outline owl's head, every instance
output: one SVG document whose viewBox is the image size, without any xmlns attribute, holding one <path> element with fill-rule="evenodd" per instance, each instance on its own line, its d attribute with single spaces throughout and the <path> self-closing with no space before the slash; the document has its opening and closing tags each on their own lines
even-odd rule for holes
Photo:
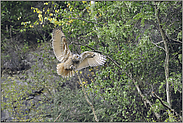
<svg viewBox="0 0 183 123">
<path fill-rule="evenodd" d="M 76 63 L 80 61 L 81 58 L 79 54 L 73 54 L 72 61 Z"/>
</svg>

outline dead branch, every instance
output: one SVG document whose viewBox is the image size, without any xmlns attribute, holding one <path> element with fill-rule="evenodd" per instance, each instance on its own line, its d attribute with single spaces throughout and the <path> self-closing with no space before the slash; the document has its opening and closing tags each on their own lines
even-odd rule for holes
<svg viewBox="0 0 183 123">
<path fill-rule="evenodd" d="M 61 115 L 63 113 L 60 113 L 58 117 L 53 121 L 56 122 Z"/>
</svg>

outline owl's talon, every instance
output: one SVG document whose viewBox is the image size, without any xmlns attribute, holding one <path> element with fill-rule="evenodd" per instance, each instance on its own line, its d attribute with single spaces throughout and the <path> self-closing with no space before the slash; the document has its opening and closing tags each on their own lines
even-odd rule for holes
<svg viewBox="0 0 183 123">
<path fill-rule="evenodd" d="M 76 69 L 75 68 L 75 66 L 71 65 L 70 68 L 72 70 Z"/>
</svg>

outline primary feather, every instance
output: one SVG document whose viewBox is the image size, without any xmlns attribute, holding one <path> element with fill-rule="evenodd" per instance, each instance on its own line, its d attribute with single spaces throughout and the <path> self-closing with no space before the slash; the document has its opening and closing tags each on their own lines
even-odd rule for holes
<svg viewBox="0 0 183 123">
<path fill-rule="evenodd" d="M 89 66 L 94 67 L 92 66 L 96 66 L 103 65 L 105 63 L 106 59 L 104 55 L 100 55 L 99 53 L 88 51 L 83 52 L 81 55 L 80 55 L 82 59 L 82 60 L 79 65 L 76 69 L 77 70 L 81 70 L 79 69 L 85 68 Z M 93 54 L 93 58 L 92 56 Z"/>
<path fill-rule="evenodd" d="M 66 61 L 67 61 L 68 58 L 72 56 L 72 54 L 69 48 L 68 47 L 64 33 L 60 30 L 58 29 L 54 29 L 52 35 L 52 44 L 54 52 L 55 55 L 58 60 L 62 63 Z"/>
</svg>

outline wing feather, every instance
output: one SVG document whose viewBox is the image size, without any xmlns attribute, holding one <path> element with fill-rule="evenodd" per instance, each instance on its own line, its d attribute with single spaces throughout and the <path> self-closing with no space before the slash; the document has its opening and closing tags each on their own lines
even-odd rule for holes
<svg viewBox="0 0 183 123">
<path fill-rule="evenodd" d="M 79 69 L 85 68 L 89 66 L 94 67 L 92 66 L 96 66 L 103 65 L 105 63 L 106 59 L 106 57 L 105 56 L 98 53 L 89 51 L 85 51 L 85 52 L 81 54 L 81 61 L 79 65 L 76 69 L 77 70 L 81 70 Z M 95 55 L 94 56 L 94 57 L 91 56 Z"/>
<path fill-rule="evenodd" d="M 55 55 L 58 60 L 62 63 L 66 61 L 71 55 L 72 57 L 72 54 L 69 48 L 68 49 L 68 44 L 67 44 L 65 36 L 63 32 L 59 29 L 54 29 L 52 33 L 52 44 L 54 52 Z"/>
</svg>

